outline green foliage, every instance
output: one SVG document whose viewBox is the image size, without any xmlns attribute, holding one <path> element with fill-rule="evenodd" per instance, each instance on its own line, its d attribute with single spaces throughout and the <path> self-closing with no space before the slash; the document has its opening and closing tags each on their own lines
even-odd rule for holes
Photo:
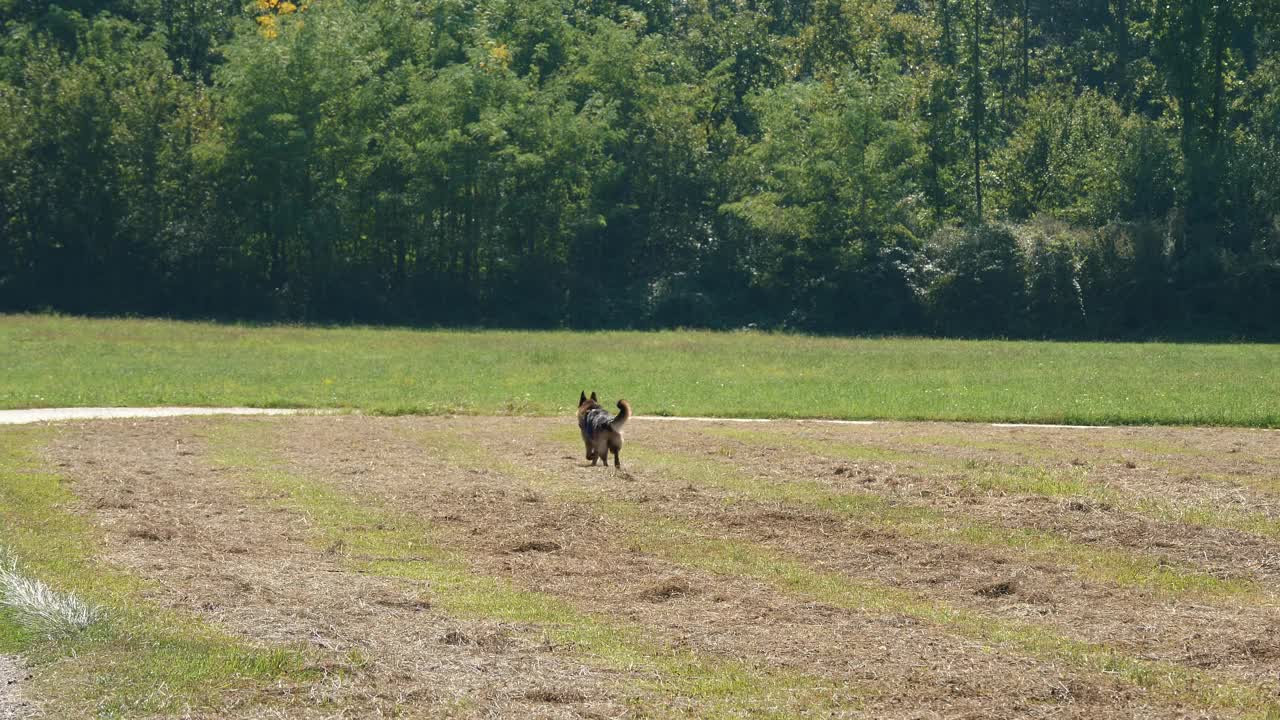
<svg viewBox="0 0 1280 720">
<path fill-rule="evenodd" d="M 1178 164 L 1176 149 L 1156 124 L 1138 115 L 1126 115 L 1116 102 L 1091 89 L 1078 94 L 1062 88 L 1046 88 L 1029 98 L 1025 119 L 992 161 L 995 176 L 1000 179 L 992 194 L 1003 213 L 1014 220 L 1026 220 L 1041 210 L 1081 227 L 1096 227 L 1118 219 L 1157 218 L 1166 215 L 1175 204 Z"/>
<path fill-rule="evenodd" d="M 1080 335 L 1086 326 L 1087 319 L 1081 282 L 1080 256 L 1084 253 L 1080 233 L 1074 233 L 1055 222 L 1040 217 L 1037 222 L 1021 228 L 1019 240 L 1025 260 L 1023 270 L 1026 286 L 1028 334 L 1048 336 L 1058 333 Z"/>
<path fill-rule="evenodd" d="M 760 119 L 761 139 L 743 150 L 735 171 L 744 193 L 722 210 L 747 224 L 760 239 L 749 248 L 752 279 L 791 310 L 785 321 L 798 326 L 839 327 L 839 315 L 849 310 L 839 293 L 855 272 L 877 261 L 883 249 L 899 246 L 913 247 L 916 235 L 924 221 L 913 183 L 921 153 L 907 87 L 890 68 L 879 68 L 879 75 L 869 81 L 853 74 L 834 81 L 808 81 L 788 84 L 754 97 L 752 103 Z"/>
<path fill-rule="evenodd" d="M 990 336 L 1004 331 L 1021 332 L 1025 321 L 1025 278 L 1016 239 L 1009 229 L 1003 226 L 985 225 L 958 230 L 944 229 L 933 238 L 932 245 L 946 270 L 931 287 L 929 300 L 932 314 L 944 333 L 964 336 Z"/>
<path fill-rule="evenodd" d="M 0 310 L 60 309 L 73 312 L 538 327 L 771 326 L 835 332 L 951 332 L 1047 336 L 1156 334 L 1274 337 L 1280 328 L 1254 299 L 1280 296 L 1275 260 L 1280 209 L 1280 6 L 1271 0 L 1081 3 L 944 0 L 929 4 L 842 0 L 688 3 L 546 0 L 315 0 L 303 2 L 4 0 L 0 11 L 0 181 Z M 921 250 L 938 227 L 1030 222 L 1041 214 L 1064 224 L 1023 229 L 1045 242 L 1019 244 L 1008 267 L 1066 267 L 1046 250 L 1071 245 L 1080 292 L 1049 291 L 1055 311 L 1008 296 L 1000 322 L 953 324 L 968 310 L 940 308 L 935 301 L 964 295 L 962 255 Z M 1084 235 L 1156 237 L 1162 261 L 1135 266 Z M 1140 286 L 1161 296 L 1134 314 L 1126 300 Z M 998 297 L 986 287 L 964 307 L 982 306 Z"/>
</svg>

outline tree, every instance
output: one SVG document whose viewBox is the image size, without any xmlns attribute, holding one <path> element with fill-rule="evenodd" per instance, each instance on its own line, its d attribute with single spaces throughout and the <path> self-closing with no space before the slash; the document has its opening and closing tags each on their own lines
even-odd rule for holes
<svg viewBox="0 0 1280 720">
<path fill-rule="evenodd" d="M 741 191 L 723 210 L 751 227 L 761 239 L 749 252 L 754 281 L 770 289 L 793 312 L 790 322 L 829 328 L 842 323 L 832 288 L 887 247 L 912 243 L 923 221 L 923 209 L 916 203 L 914 174 L 922 159 L 917 127 L 912 119 L 905 85 L 891 68 L 883 68 L 874 83 L 851 74 L 834 83 L 797 82 L 757 96 L 752 103 L 761 117 L 762 139 L 746 148 L 736 162 Z"/>
</svg>

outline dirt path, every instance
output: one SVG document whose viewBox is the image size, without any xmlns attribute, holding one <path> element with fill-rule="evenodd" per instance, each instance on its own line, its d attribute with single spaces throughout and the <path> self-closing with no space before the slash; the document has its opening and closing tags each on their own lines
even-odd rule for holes
<svg viewBox="0 0 1280 720">
<path fill-rule="evenodd" d="M 32 706 L 20 697 L 19 684 L 27 677 L 27 673 L 16 657 L 0 655 L 0 720 L 24 720 L 32 716 Z"/>
<path fill-rule="evenodd" d="M 40 408 L 13 410 L 0 410 L 0 425 L 70 420 L 171 417 L 213 415 L 286 415 L 304 413 L 324 414 L 331 411 L 322 409 L 302 410 L 298 409 L 231 407 L 174 407 Z M 768 418 L 737 418 L 686 416 L 654 416 L 636 415 L 634 420 L 684 422 L 785 424 L 808 423 L 838 426 L 843 425 L 872 425 L 896 423 L 899 421 Z M 998 428 L 1027 428 L 1069 430 L 1110 430 L 1112 426 L 1046 424 L 1040 423 L 992 423 L 978 422 L 971 425 Z M 1261 429 L 1265 432 L 1280 432 L 1276 429 Z M 939 420 L 940 425 L 957 424 Z"/>
<path fill-rule="evenodd" d="M 141 418 L 169 417 L 202 415 L 281 415 L 298 414 L 300 410 L 235 407 L 220 408 L 206 407 L 162 407 L 128 408 L 123 407 L 91 408 L 45 408 L 14 410 L 0 410 L 0 425 L 17 424 L 28 424 L 40 422 L 94 419 Z"/>
</svg>

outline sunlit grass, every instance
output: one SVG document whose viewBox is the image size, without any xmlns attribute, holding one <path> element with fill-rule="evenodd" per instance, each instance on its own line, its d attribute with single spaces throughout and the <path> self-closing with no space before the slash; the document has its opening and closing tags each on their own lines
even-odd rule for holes
<svg viewBox="0 0 1280 720">
<path fill-rule="evenodd" d="M 972 461 L 964 464 L 959 480 L 962 485 L 970 485 L 978 490 L 1013 495 L 1032 495 L 1051 498 L 1086 498 L 1106 503 L 1113 495 L 1106 487 L 1089 481 L 1087 477 L 1088 471 L 1081 469 L 1066 470 L 1027 466 L 1013 466 L 997 463 Z"/>
<path fill-rule="evenodd" d="M 425 331 L 362 328 L 262 327 L 149 320 L 96 320 L 49 316 L 0 315 L 0 407 L 113 406 L 178 404 L 354 408 L 383 413 L 557 414 L 572 408 L 580 390 L 597 390 L 607 398 L 628 397 L 639 414 L 1050 422 L 1055 423 L 1280 426 L 1280 396 L 1256 389 L 1280 386 L 1280 345 L 1034 342 L 824 338 L 781 334 L 677 331 L 586 333 L 581 332 Z M 609 362 L 582 362 L 607 347 Z"/>
<path fill-rule="evenodd" d="M 1030 560 L 1066 565 L 1086 579 L 1162 593 L 1237 596 L 1258 593 L 1258 588 L 1249 581 L 1219 578 L 1189 569 L 1173 567 L 1148 556 L 1078 543 L 1050 532 L 1021 528 L 1004 528 L 962 519 L 901 499 L 891 499 L 870 493 L 840 492 L 818 482 L 790 479 L 780 483 L 756 478 L 734 467 L 730 461 L 710 461 L 675 452 L 637 448 L 630 451 L 636 461 L 679 482 L 719 488 L 756 502 L 777 502 L 832 512 L 864 525 L 904 536 L 983 547 L 1010 548 Z"/>
<path fill-rule="evenodd" d="M 1049 444 L 1032 444 L 1010 439 L 1005 440 L 985 438 L 980 439 L 965 436 L 961 430 L 955 430 L 956 434 L 944 431 L 924 431 L 899 438 L 898 441 L 909 446 L 925 448 L 932 446 L 938 446 L 962 449 L 970 451 L 983 451 L 1030 457 L 1040 460 L 1067 459 L 1062 450 Z"/>
<path fill-rule="evenodd" d="M 38 448 L 50 439 L 52 431 L 42 428 L 12 428 L 0 430 L 0 543 L 12 549 L 24 573 L 56 592 L 75 593 L 100 607 L 100 617 L 80 630 L 49 634 L 34 631 L 18 612 L 0 609 L 0 651 L 24 653 L 35 666 L 38 691 L 47 711 L 67 717 L 165 714 L 193 709 L 226 707 L 228 690 L 249 691 L 238 702 L 252 702 L 252 691 L 282 680 L 300 681 L 309 677 L 305 658 L 295 649 L 250 647 L 192 618 L 157 609 L 141 599 L 143 583 L 126 573 L 105 566 L 95 557 L 94 534 L 86 519 L 72 511 L 77 502 L 60 476 L 46 468 L 38 456 Z"/>
<path fill-rule="evenodd" d="M 748 445 L 763 446 L 778 445 L 783 442 L 787 448 L 816 457 L 857 462 L 887 463 L 899 466 L 944 469 L 959 466 L 959 462 L 951 459 L 874 445 L 804 437 L 790 433 L 718 424 L 706 426 L 697 430 L 707 436 L 732 440 Z"/>
<path fill-rule="evenodd" d="M 1155 519 L 1195 526 L 1236 530 L 1257 535 L 1280 539 L 1280 521 L 1261 513 L 1251 512 L 1226 506 L 1218 507 L 1177 505 L 1152 499 L 1139 498 L 1120 502 L 1118 506 Z"/>
<path fill-rule="evenodd" d="M 973 640 L 1088 671 L 1100 672 L 1116 677 L 1169 701 L 1194 703 L 1205 707 L 1239 710 L 1251 717 L 1269 717 L 1280 710 L 1269 690 L 1174 663 L 1137 658 L 1104 645 L 1071 639 L 1041 625 L 985 615 L 877 582 L 814 569 L 810 564 L 755 542 L 712 535 L 676 518 L 653 516 L 652 509 L 634 503 L 606 498 L 581 484 L 553 473 L 494 459 L 447 428 L 424 432 L 419 439 L 434 452 L 465 468 L 491 468 L 565 501 L 582 503 L 624 525 L 626 536 L 622 539 L 629 547 L 695 570 L 756 579 L 789 593 L 849 610 L 910 617 Z M 786 489 L 787 483 L 761 490 L 774 500 L 795 498 L 792 492 L 806 493 L 814 488 Z M 744 476 L 721 472 L 716 474 L 739 491 L 750 486 Z M 926 521 L 932 516 L 916 508 L 903 508 L 901 518 Z M 656 456 L 647 454 L 643 460 L 648 468 Z M 705 463 L 684 463 L 696 467 L 707 467 Z M 679 480 L 699 481 L 683 474 Z M 872 513 L 884 507 L 872 504 Z"/>
<path fill-rule="evenodd" d="M 863 459 L 883 460 L 911 472 L 919 472 L 923 479 L 939 478 L 959 488 L 980 492 L 1062 499 L 1079 498 L 1116 511 L 1132 513 L 1153 519 L 1209 528 L 1231 529 L 1280 539 L 1280 522 L 1266 514 L 1229 507 L 1178 504 L 1151 497 L 1126 493 L 1088 479 L 1089 467 L 1053 468 L 1033 465 L 1012 465 L 996 461 L 974 460 L 951 461 L 946 459 L 906 455 L 902 458 L 891 458 L 880 448 L 862 446 L 845 441 L 819 441 L 783 432 L 714 427 L 701 430 L 705 434 L 784 452 L 807 453 L 832 459 Z M 1119 576 L 1133 579 L 1167 577 L 1163 569 L 1154 575 L 1137 571 L 1133 562 L 1102 563 L 1116 569 Z M 1070 549 L 1025 538 L 1016 539 L 1016 544 L 1041 547 L 1054 552 Z M 1174 581 L 1171 587 L 1193 587 L 1180 582 Z M 991 533 L 981 533 L 984 542 L 990 539 Z M 567 440 L 570 433 L 561 433 L 559 439 Z M 1085 562 L 1087 567 L 1098 568 L 1097 563 Z M 1220 586 L 1220 581 L 1208 585 Z"/>
<path fill-rule="evenodd" d="M 521 589 L 502 579 L 471 572 L 462 554 L 449 548 L 441 532 L 419 519 L 393 511 L 366 497 L 358 499 L 284 469 L 266 446 L 261 428 L 224 424 L 216 432 L 214 462 L 238 471 L 255 485 L 276 494 L 272 504 L 307 516 L 316 533 L 312 540 L 318 547 L 338 547 L 351 567 L 361 572 L 422 582 L 431 592 L 431 604 L 456 618 L 494 620 L 533 626 L 555 645 L 572 648 L 576 656 L 604 667 L 654 676 L 652 680 L 639 682 L 636 686 L 665 697 L 661 708 L 653 706 L 653 699 L 637 698 L 633 709 L 642 716 L 669 717 L 674 714 L 706 718 L 764 717 L 791 718 L 802 712 L 816 712 L 838 701 L 843 708 L 856 706 L 847 686 L 793 672 L 758 669 L 736 660 L 705 656 L 686 649 L 671 648 L 650 637 L 642 628 L 575 609 L 570 603 L 553 595 Z M 875 694 L 868 688 L 858 688 L 857 697 L 865 699 Z"/>
</svg>

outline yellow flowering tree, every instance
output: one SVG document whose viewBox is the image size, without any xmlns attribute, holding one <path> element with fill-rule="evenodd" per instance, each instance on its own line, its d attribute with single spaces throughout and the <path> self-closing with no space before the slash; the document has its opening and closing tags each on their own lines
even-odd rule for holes
<svg viewBox="0 0 1280 720">
<path fill-rule="evenodd" d="M 279 33 L 279 18 L 306 10 L 310 4 L 310 0 L 300 0 L 296 3 L 289 0 L 255 0 L 254 7 L 255 19 L 263 36 L 269 38 L 276 38 Z"/>
</svg>

